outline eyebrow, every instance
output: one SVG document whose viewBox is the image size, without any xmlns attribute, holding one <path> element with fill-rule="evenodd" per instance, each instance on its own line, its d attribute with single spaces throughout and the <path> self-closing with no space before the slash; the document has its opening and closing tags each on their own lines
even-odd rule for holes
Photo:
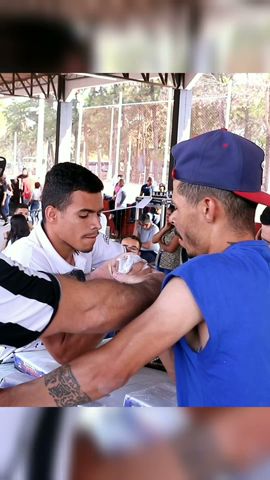
<svg viewBox="0 0 270 480">
<path fill-rule="evenodd" d="M 97 210 L 98 211 L 89 209 L 83 208 L 85 209 L 81 209 L 77 212 L 80 213 L 84 212 L 87 213 L 102 213 L 103 209 Z"/>
<path fill-rule="evenodd" d="M 122 246 L 129 248 L 134 248 L 139 249 L 139 246 L 131 245 L 125 244 L 127 243 L 122 243 Z"/>
</svg>

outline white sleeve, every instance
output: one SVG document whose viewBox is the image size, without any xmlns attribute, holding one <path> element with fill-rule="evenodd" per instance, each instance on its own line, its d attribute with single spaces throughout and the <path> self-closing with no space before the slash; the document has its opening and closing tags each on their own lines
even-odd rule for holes
<svg viewBox="0 0 270 480">
<path fill-rule="evenodd" d="M 94 245 L 92 253 L 92 267 L 96 268 L 106 261 L 107 261 L 125 252 L 125 249 L 120 243 L 113 241 L 104 235 L 99 234 Z"/>
<path fill-rule="evenodd" d="M 14 261 L 18 262 L 19 263 L 25 267 L 31 267 L 32 249 L 28 244 L 27 240 L 25 239 L 28 237 L 23 237 L 12 244 L 8 244 L 4 250 L 3 249 L 2 254 Z"/>
</svg>

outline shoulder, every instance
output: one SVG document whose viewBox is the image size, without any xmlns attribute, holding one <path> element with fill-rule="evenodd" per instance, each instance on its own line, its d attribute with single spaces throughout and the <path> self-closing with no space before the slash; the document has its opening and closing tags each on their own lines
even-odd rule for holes
<svg viewBox="0 0 270 480">
<path fill-rule="evenodd" d="M 156 233 L 159 232 L 159 227 L 155 224 L 154 223 L 151 227 L 151 231 L 152 233 Z"/>
<path fill-rule="evenodd" d="M 19 263 L 25 267 L 32 268 L 35 270 L 42 270 L 52 272 L 51 266 L 48 260 L 48 253 L 44 250 L 42 246 L 37 243 L 37 240 L 33 229 L 28 237 L 24 237 L 18 240 L 11 245 L 7 247 L 3 252 L 6 256 Z"/>
<path fill-rule="evenodd" d="M 172 271 L 166 278 L 164 282 L 164 287 L 168 282 L 168 281 L 175 277 L 183 278 L 186 282 L 193 282 L 197 284 L 201 283 L 206 284 L 218 276 L 220 271 L 226 269 L 228 266 L 228 260 L 224 254 L 216 253 L 218 254 L 209 254 L 201 255 L 195 258 L 189 260 Z"/>
<path fill-rule="evenodd" d="M 32 249 L 31 242 L 29 242 L 29 237 L 24 237 L 20 239 L 11 244 L 9 243 L 5 249 L 1 252 L 7 257 L 8 257 L 14 261 L 18 262 L 22 265 L 26 267 L 29 267 L 31 262 L 32 253 Z"/>
</svg>

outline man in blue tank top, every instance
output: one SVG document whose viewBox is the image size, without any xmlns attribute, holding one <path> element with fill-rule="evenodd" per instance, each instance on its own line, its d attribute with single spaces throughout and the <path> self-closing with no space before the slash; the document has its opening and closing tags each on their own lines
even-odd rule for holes
<svg viewBox="0 0 270 480">
<path fill-rule="evenodd" d="M 157 299 L 148 309 L 120 331 L 111 342 L 71 363 L 68 367 L 88 399 L 94 400 L 121 386 L 138 370 L 153 358 L 160 354 L 173 375 L 175 370 L 178 402 L 179 406 L 270 406 L 270 249 L 265 241 L 255 241 L 254 215 L 257 203 L 270 205 L 270 196 L 261 191 L 263 152 L 257 145 L 242 137 L 222 129 L 204 134 L 178 144 L 173 149 L 173 156 L 175 160 L 173 194 L 175 209 L 170 218 L 181 238 L 181 242 L 190 257 L 195 257 L 176 269 L 166 277 L 162 291 Z M 18 386 L 18 397 L 22 404 L 28 404 L 49 406 L 57 404 L 56 392 L 65 384 L 60 370 L 49 374 L 31 384 L 31 399 L 26 397 L 23 386 Z M 121 274 L 115 274 L 115 278 L 121 280 Z M 129 282 L 136 281 L 133 275 Z"/>
<path fill-rule="evenodd" d="M 178 404 L 188 406 L 270 406 L 270 348 L 268 338 L 270 332 L 269 317 L 270 305 L 269 284 L 270 250 L 266 242 L 254 241 L 254 216 L 257 203 L 270 204 L 270 196 L 260 191 L 261 182 L 263 151 L 252 142 L 225 130 L 217 130 L 180 143 L 174 148 L 173 153 L 176 162 L 174 172 L 174 193 L 173 198 L 176 210 L 171 219 L 174 223 L 190 256 L 195 258 L 171 273 L 164 282 L 164 294 L 168 287 L 172 294 L 179 297 L 175 302 L 184 301 L 184 291 L 186 296 L 185 305 L 180 311 L 186 310 L 186 317 L 184 321 L 179 317 L 179 322 L 186 323 L 185 332 L 173 347 L 174 354 Z"/>
</svg>

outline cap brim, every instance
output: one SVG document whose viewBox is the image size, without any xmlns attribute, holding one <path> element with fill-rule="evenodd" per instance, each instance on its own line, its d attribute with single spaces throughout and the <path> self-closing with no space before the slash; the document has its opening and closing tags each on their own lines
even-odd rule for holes
<svg viewBox="0 0 270 480">
<path fill-rule="evenodd" d="M 259 191 L 261 192 L 246 192 L 234 191 L 234 193 L 238 196 L 242 197 L 251 201 L 257 204 L 261 204 L 263 205 L 270 206 L 270 195 L 265 192 Z"/>
</svg>

